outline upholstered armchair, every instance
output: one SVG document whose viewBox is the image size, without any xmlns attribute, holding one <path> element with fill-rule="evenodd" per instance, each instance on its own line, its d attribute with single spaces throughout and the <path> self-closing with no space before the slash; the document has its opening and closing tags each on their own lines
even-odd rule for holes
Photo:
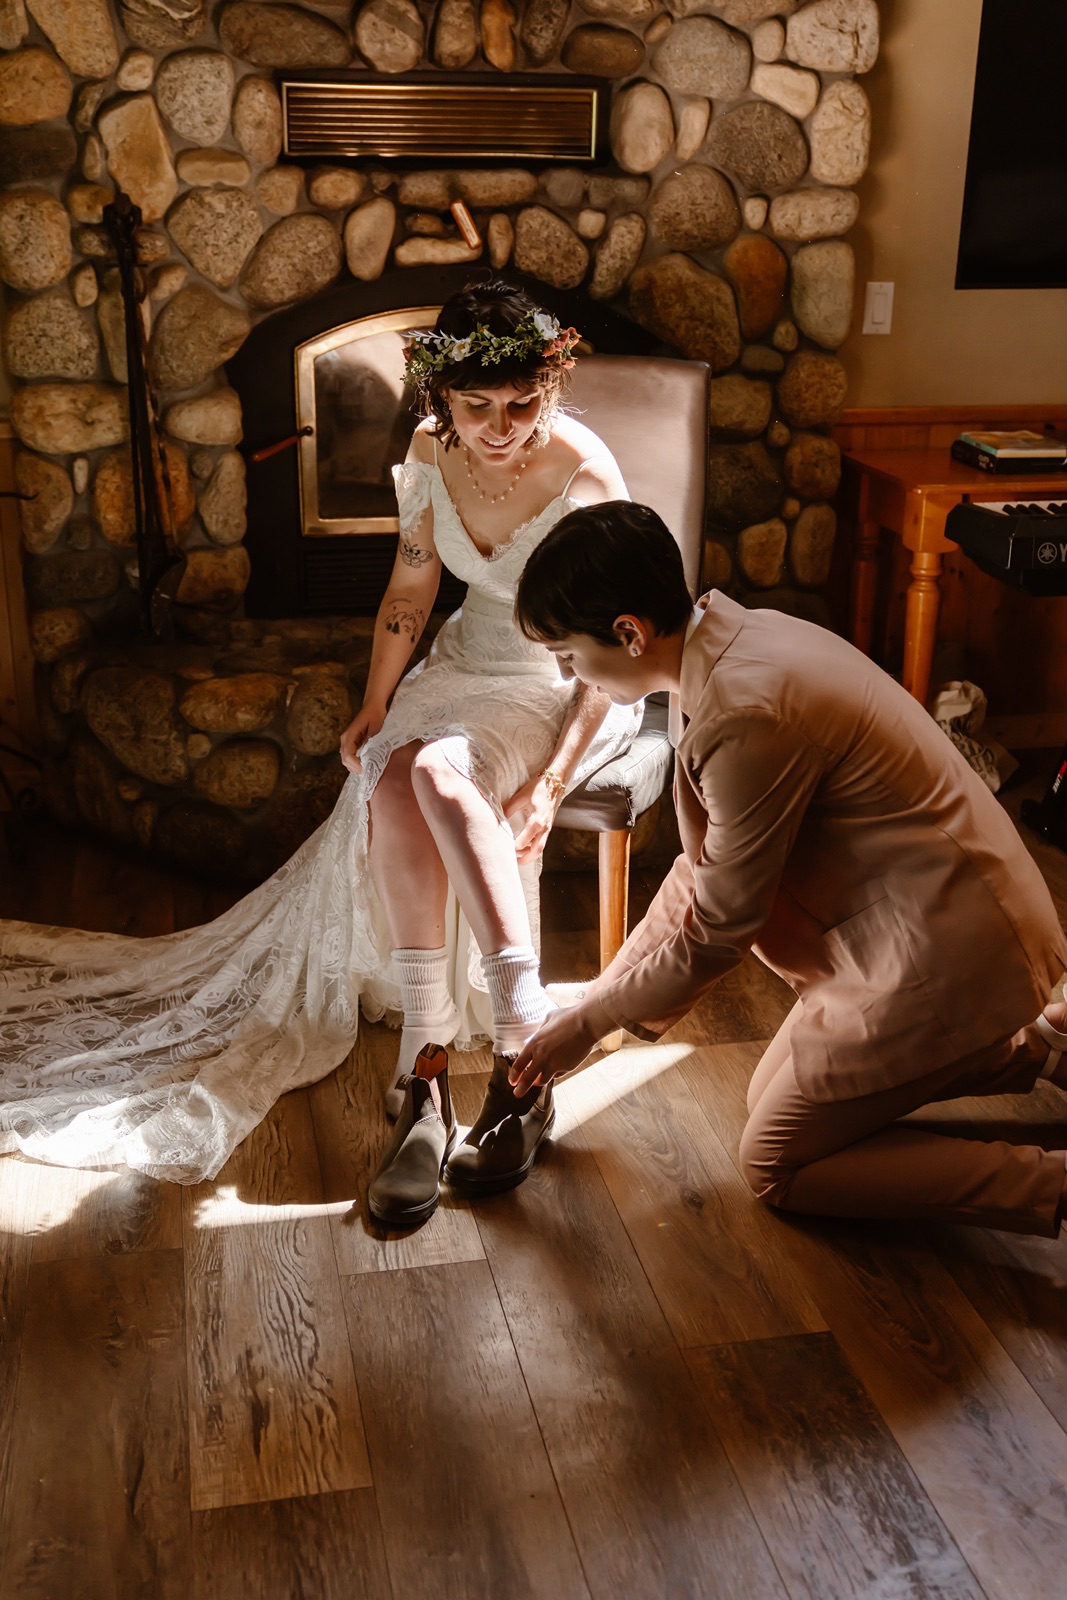
<svg viewBox="0 0 1067 1600">
<path fill-rule="evenodd" d="M 709 369 L 705 364 L 667 358 L 592 355 L 579 362 L 573 374 L 573 402 L 582 420 L 609 445 L 623 472 L 632 500 L 654 508 L 674 535 L 681 550 L 687 582 L 694 599 L 699 592 L 703 542 L 708 454 Z M 628 753 L 602 767 L 564 799 L 556 818 L 556 826 L 599 833 L 600 967 L 612 960 L 626 936 L 630 835 L 640 815 L 657 801 L 672 779 L 672 752 L 667 733 L 667 704 L 658 696 L 647 702 L 641 731 Z"/>
</svg>

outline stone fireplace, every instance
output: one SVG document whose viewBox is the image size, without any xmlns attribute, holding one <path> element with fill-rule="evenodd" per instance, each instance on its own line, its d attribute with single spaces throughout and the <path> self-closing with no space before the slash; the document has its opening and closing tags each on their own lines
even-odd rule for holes
<svg viewBox="0 0 1067 1600">
<path fill-rule="evenodd" d="M 868 0 L 462 0 L 279 4 L 266 0 L 0 0 L 0 277 L 5 287 L 4 359 L 12 382 L 27 595 L 52 809 L 61 817 L 189 863 L 251 877 L 280 862 L 329 809 L 341 780 L 336 738 L 359 701 L 369 650 L 373 590 L 389 563 L 389 486 L 344 487 L 338 528 L 314 541 L 325 548 L 312 604 L 282 608 L 262 596 L 275 548 L 269 508 L 300 505 L 300 443 L 255 462 L 252 457 L 296 432 L 295 373 L 269 391 L 247 379 L 255 349 L 276 338 L 302 344 L 365 316 L 430 307 L 482 266 L 517 276 L 602 348 L 677 354 L 712 365 L 706 578 L 745 601 L 820 616 L 833 541 L 838 452 L 828 433 L 844 401 L 844 372 L 835 355 L 851 324 L 855 186 L 866 165 L 870 113 L 859 81 L 877 57 L 878 7 Z M 402 161 L 371 156 L 301 159 L 288 155 L 280 83 L 314 74 L 448 86 L 463 76 L 600 83 L 611 117 L 607 149 L 563 160 Z M 103 210 L 118 187 L 142 210 L 138 249 L 173 540 L 184 558 L 171 642 L 138 634 L 123 302 Z M 367 574 L 347 593 L 337 574 L 351 571 L 356 546 Z M 580 294 L 586 323 L 566 308 Z"/>
</svg>

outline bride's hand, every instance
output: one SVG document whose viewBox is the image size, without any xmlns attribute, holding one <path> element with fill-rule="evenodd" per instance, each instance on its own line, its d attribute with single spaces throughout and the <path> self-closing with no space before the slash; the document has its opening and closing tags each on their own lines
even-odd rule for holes
<svg viewBox="0 0 1067 1600">
<path fill-rule="evenodd" d="M 385 708 L 365 702 L 357 715 L 342 734 L 340 742 L 340 756 L 343 764 L 350 772 L 358 774 L 361 770 L 361 762 L 358 752 L 367 741 L 378 733 L 385 719 Z"/>
<path fill-rule="evenodd" d="M 517 791 L 503 807 L 505 817 L 510 821 L 514 818 L 521 818 L 522 822 L 515 838 L 516 855 L 520 862 L 536 860 L 543 853 L 559 803 L 553 799 L 548 785 L 541 776 L 531 780 Z"/>
</svg>

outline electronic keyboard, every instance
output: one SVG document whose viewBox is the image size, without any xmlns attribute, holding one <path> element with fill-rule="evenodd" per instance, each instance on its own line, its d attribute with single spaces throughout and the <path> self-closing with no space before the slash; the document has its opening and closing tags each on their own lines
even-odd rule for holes
<svg viewBox="0 0 1067 1600">
<path fill-rule="evenodd" d="M 1064 499 L 963 503 L 949 511 L 944 532 L 986 573 L 1031 593 L 1046 595 L 1067 594 L 1067 494 Z"/>
</svg>

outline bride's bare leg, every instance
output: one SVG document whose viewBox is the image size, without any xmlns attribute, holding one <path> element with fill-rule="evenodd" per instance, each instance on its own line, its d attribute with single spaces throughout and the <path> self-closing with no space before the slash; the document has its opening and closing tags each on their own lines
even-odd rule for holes
<svg viewBox="0 0 1067 1600">
<path fill-rule="evenodd" d="M 529 945 L 531 937 L 528 915 L 512 839 L 476 786 L 461 774 L 432 742 L 418 750 L 410 767 L 413 793 L 461 906 L 483 955 L 516 945 Z"/>
<path fill-rule="evenodd" d="M 388 920 L 394 948 L 436 948 L 443 944 L 448 880 L 446 868 L 412 786 L 412 763 L 423 747 L 414 743 L 398 749 L 389 760 L 371 796 L 370 860 L 374 883 Z"/>
<path fill-rule="evenodd" d="M 550 1006 L 540 982 L 537 958 L 532 947 L 528 913 L 512 838 L 474 784 L 455 769 L 440 748 L 431 743 L 421 748 L 411 767 L 413 788 L 457 896 L 483 956 L 483 967 L 493 1011 L 495 1050 L 517 1050 L 538 1027 Z"/>
</svg>

